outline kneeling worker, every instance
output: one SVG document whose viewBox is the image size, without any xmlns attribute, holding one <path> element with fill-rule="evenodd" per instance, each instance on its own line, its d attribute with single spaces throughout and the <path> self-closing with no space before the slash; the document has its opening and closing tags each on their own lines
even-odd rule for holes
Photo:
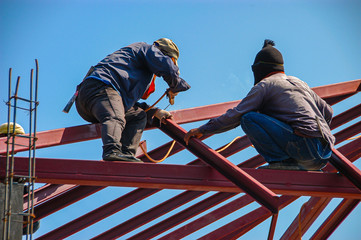
<svg viewBox="0 0 361 240">
<path fill-rule="evenodd" d="M 186 81 L 180 78 L 177 62 L 179 55 L 178 47 L 169 39 L 165 38 L 161 38 L 151 45 L 143 42 L 134 43 L 110 54 L 96 65 L 88 74 L 82 83 L 77 86 L 78 94 L 76 101 L 77 111 L 84 120 L 93 123 L 101 123 L 101 136 L 103 144 L 103 160 L 110 161 L 118 161 L 143 162 L 134 156 L 138 147 L 140 139 L 147 122 L 147 115 L 151 117 L 155 116 L 160 120 L 172 117 L 170 113 L 164 110 L 154 108 L 146 113 L 147 105 L 138 103 L 141 98 L 145 99 L 155 90 L 154 83 L 155 75 L 163 78 L 169 87 L 168 92 L 169 99 L 173 99 L 178 92 L 185 91 L 190 88 Z"/>
<path fill-rule="evenodd" d="M 330 124 L 333 112 L 332 108 L 311 89 L 306 83 L 295 77 L 288 76 L 284 73 L 283 58 L 281 54 L 274 46 L 274 42 L 270 40 L 265 40 L 263 48 L 256 56 L 252 69 L 254 74 L 254 86 L 243 100 L 234 108 L 229 110 L 224 114 L 195 129 L 189 130 L 184 139 L 187 144 L 191 137 L 200 137 L 205 134 L 211 134 L 225 132 L 240 125 L 256 149 L 269 165 L 259 168 L 297 170 L 321 170 L 326 164 L 328 159 L 331 155 L 331 149 L 334 145 L 335 139 L 330 130 Z"/>
</svg>

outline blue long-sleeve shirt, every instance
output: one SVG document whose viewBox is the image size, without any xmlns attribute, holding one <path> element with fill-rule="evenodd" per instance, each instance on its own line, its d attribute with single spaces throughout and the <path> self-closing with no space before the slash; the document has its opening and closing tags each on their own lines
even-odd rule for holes
<svg viewBox="0 0 361 240">
<path fill-rule="evenodd" d="M 95 66 L 93 71 L 88 78 L 95 78 L 113 86 L 119 93 L 123 99 L 124 107 L 126 111 L 134 105 L 144 94 L 151 82 L 153 74 L 163 78 L 174 93 L 187 90 L 190 88 L 187 82 L 179 77 L 179 69 L 168 56 L 164 55 L 158 48 L 153 45 L 150 45 L 144 42 L 138 42 L 120 49 L 109 55 L 101 61 Z"/>
<path fill-rule="evenodd" d="M 229 110 L 224 114 L 216 118 L 212 119 L 207 123 L 199 128 L 200 132 L 204 134 L 208 134 L 224 132 L 234 128 L 240 125 L 240 119 L 242 115 L 251 111 L 259 112 L 275 118 L 288 124 L 294 129 L 305 135 L 312 137 L 322 137 L 322 133 L 332 147 L 336 139 L 332 134 L 329 126 L 332 118 L 333 112 L 332 108 L 311 89 L 306 83 L 295 77 L 287 76 L 282 73 L 278 73 L 264 79 L 253 87 L 245 98 L 235 107 Z M 317 126 L 319 121 L 321 129 Z"/>
</svg>

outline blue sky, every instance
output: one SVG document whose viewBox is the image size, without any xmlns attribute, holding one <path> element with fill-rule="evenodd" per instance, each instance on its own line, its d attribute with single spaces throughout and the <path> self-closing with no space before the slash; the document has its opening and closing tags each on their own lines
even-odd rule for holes
<svg viewBox="0 0 361 240">
<path fill-rule="evenodd" d="M 39 104 L 37 129 L 41 131 L 85 124 L 73 107 L 69 114 L 63 114 L 62 109 L 89 68 L 110 53 L 133 42 L 143 41 L 150 43 L 161 37 L 171 38 L 180 48 L 179 64 L 182 77 L 192 86 L 190 90 L 177 96 L 176 103 L 166 110 L 176 110 L 241 99 L 245 96 L 253 84 L 253 76 L 250 67 L 265 38 L 273 39 L 284 57 L 286 74 L 296 76 L 305 81 L 312 87 L 358 79 L 361 77 L 361 30 L 361 2 L 348 0 L 264 1 L 196 1 L 129 1 L 91 0 L 35 1 L 1 0 L 0 5 L 0 19 L 1 35 L 0 53 L 1 103 L 7 100 L 8 69 L 13 67 L 13 79 L 21 75 L 20 95 L 27 98 L 30 69 L 34 67 L 34 59 L 38 59 L 40 67 L 39 82 Z M 113 198 L 119 194 L 130 190 L 121 188 L 112 189 L 102 193 L 102 200 L 98 195 L 42 220 L 42 226 L 35 238 L 66 221 L 77 216 L 70 212 L 84 213 Z M 101 156 L 101 140 L 39 150 L 36 156 L 41 157 L 99 160 Z M 361 214 L 359 205 L 330 239 L 357 239 L 361 233 L 356 216 Z M 135 212 L 122 211 L 86 230 L 74 235 L 68 239 L 87 239 L 114 225 L 118 218 L 131 217 Z M 301 198 L 299 202 L 280 212 L 275 238 L 279 237 L 294 218 L 302 204 L 308 198 Z M 143 139 L 147 139 L 148 149 L 153 149 L 170 139 L 158 130 L 144 132 Z M 212 147 L 220 146 L 244 133 L 238 128 L 206 141 Z M 246 235 L 242 239 L 266 238 L 269 225 L 269 220 Z M 361 101 L 361 96 L 357 95 L 334 107 L 336 115 Z M 149 98 L 148 103 L 153 103 L 160 97 L 166 87 L 165 83 L 158 78 L 156 84 L 156 92 Z M 236 163 L 256 153 L 251 149 L 229 158 Z M 0 104 L 0 123 L 7 121 L 7 108 L 5 104 Z M 27 114 L 19 113 L 18 122 L 27 130 Z M 155 201 L 162 199 L 175 191 L 166 191 L 154 197 Z M 166 163 L 186 163 L 179 157 L 169 158 Z M 196 127 L 202 123 L 184 124 L 185 129 Z M 195 159 L 190 153 L 184 153 L 181 158 Z M 157 105 L 162 108 L 168 106 L 167 101 L 163 100 Z M 200 232 L 187 239 L 194 239 L 204 232 Z M 311 227 L 310 233 L 305 238 L 310 237 L 315 227 Z"/>
</svg>

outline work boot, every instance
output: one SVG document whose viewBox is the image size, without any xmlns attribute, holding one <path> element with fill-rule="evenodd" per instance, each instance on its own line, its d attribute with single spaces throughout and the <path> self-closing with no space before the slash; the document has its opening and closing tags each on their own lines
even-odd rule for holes
<svg viewBox="0 0 361 240">
<path fill-rule="evenodd" d="M 282 161 L 284 162 L 277 162 L 269 163 L 269 164 L 265 166 L 261 166 L 256 169 L 266 169 L 283 170 L 288 170 L 305 171 L 311 171 L 322 172 L 322 170 L 318 169 L 308 169 L 304 168 L 296 163 L 297 162 L 293 162 L 287 161 L 289 162 Z"/>
<path fill-rule="evenodd" d="M 132 155 L 117 153 L 111 153 L 103 155 L 103 160 L 108 161 L 117 161 L 134 162 L 142 163 L 144 162 L 137 158 Z"/>
<path fill-rule="evenodd" d="M 257 168 L 260 169 L 267 169 L 284 170 L 296 170 L 300 171 L 305 170 L 302 167 L 295 163 L 276 162 L 275 162 L 272 162 L 265 166 L 261 166 Z"/>
</svg>

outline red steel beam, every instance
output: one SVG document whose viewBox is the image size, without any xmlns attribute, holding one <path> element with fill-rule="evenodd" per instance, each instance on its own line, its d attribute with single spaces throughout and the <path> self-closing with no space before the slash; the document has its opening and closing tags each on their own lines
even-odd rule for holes
<svg viewBox="0 0 361 240">
<path fill-rule="evenodd" d="M 180 239 L 185 237 L 190 234 L 212 223 L 216 220 L 220 219 L 237 210 L 246 206 L 254 201 L 253 198 L 248 195 L 244 195 L 222 206 L 203 216 L 191 222 L 160 238 L 158 240 L 176 239 Z M 208 199 L 203 200 L 206 202 Z M 183 222 L 183 218 L 180 218 L 182 221 Z M 200 214 L 197 211 L 196 214 Z M 181 221 L 178 223 L 177 224 L 181 223 Z"/>
<path fill-rule="evenodd" d="M 56 229 L 50 236 L 54 236 L 52 234 L 56 234 L 60 238 L 64 233 L 64 237 L 71 235 L 91 225 L 92 224 L 101 220 L 105 217 L 115 213 L 113 204 L 107 204 L 91 212 L 91 216 L 87 214 L 80 217 L 75 220 L 70 224 L 66 224 Z M 60 199 L 55 198 L 50 200 L 49 203 L 39 206 L 40 210 L 35 209 L 35 211 L 40 211 L 41 215 L 37 215 L 36 221 L 37 221 L 46 216 L 45 212 L 52 213 L 65 207 L 71 203 L 80 200 L 79 195 L 84 194 L 90 195 L 86 192 L 83 192 L 83 188 L 79 186 L 72 190 L 71 194 L 79 197 L 68 200 L 65 202 L 61 200 L 66 199 L 63 195 L 58 196 Z M 152 157 L 157 157 L 161 153 L 168 150 L 169 146 L 172 143 L 170 142 L 154 150 L 149 153 Z M 136 194 L 138 199 L 143 197 L 150 196 L 149 189 L 140 189 L 140 188 L 136 191 L 132 192 L 132 194 Z M 44 190 L 46 194 L 50 194 L 49 191 L 51 191 L 54 187 L 59 185 L 51 184 L 48 188 Z M 179 147 L 175 146 L 169 155 L 171 155 L 180 150 Z M 153 190 L 153 194 L 161 190 Z M 131 194 L 127 195 L 128 198 L 132 197 Z M 117 205 L 117 207 L 122 208 L 122 205 Z M 58 202 L 55 204 L 56 208 L 54 205 L 54 201 Z M 59 186 L 70 186 L 68 185 L 61 185 Z M 93 188 L 98 189 L 97 186 Z M 200 160 L 196 163 L 199 164 Z M 60 192 L 60 193 L 64 194 L 64 192 Z M 64 191 L 67 190 L 65 187 Z M 184 149 L 183 147 L 180 148 Z M 91 219 L 91 221 L 88 220 Z"/>
<path fill-rule="evenodd" d="M 160 216 L 166 212 L 156 211 L 160 208 L 169 208 L 170 210 L 174 209 L 168 206 L 168 205 L 172 203 L 171 201 L 167 201 L 167 205 L 165 206 L 158 206 L 129 220 L 110 229 L 104 233 L 97 236 L 96 239 L 110 239 L 117 238 L 152 220 L 156 217 Z M 226 149 L 220 153 L 225 156 L 229 156 L 246 148 L 250 146 L 251 144 L 249 140 L 245 135 L 235 141 Z M 209 204 L 214 201 L 207 201 L 210 199 L 206 199 L 200 208 L 197 206 L 201 203 L 198 203 L 194 206 L 184 210 L 182 214 L 178 214 L 167 219 L 167 221 L 178 222 L 183 222 L 184 214 L 190 218 L 192 213 L 194 216 L 200 213 L 201 209 L 205 208 L 204 204 L 208 203 Z M 242 167 L 253 168 L 260 165 L 264 162 L 263 158 L 258 155 L 258 158 L 254 158 L 244 163 L 239 164 L 238 167 Z M 189 164 L 198 164 L 202 163 L 199 159 Z M 219 193 L 224 195 L 224 199 L 230 198 L 227 193 Z M 189 201 L 193 199 L 186 198 L 179 201 Z M 200 192 L 199 196 L 203 195 L 206 192 Z M 191 209 L 191 213 L 187 213 L 188 209 Z M 196 208 L 199 211 L 195 211 Z M 218 149 L 222 149 L 222 147 Z M 186 225 L 189 226 L 189 224 Z"/>
<path fill-rule="evenodd" d="M 205 200 L 203 200 L 195 205 L 187 209 L 187 211 L 182 211 L 179 213 L 175 214 L 172 218 L 168 218 L 139 233 L 138 233 L 127 239 L 150 239 L 162 233 L 178 224 L 187 220 L 192 217 L 194 212 L 201 212 L 205 211 L 214 206 L 234 196 L 234 193 L 216 193 L 210 197 Z M 100 239 L 106 239 L 104 238 L 96 238 L 91 240 Z"/>
<path fill-rule="evenodd" d="M 101 129 L 99 124 L 88 124 L 84 125 L 39 132 L 37 134 L 37 140 L 36 145 L 37 149 L 38 149 L 56 146 L 97 139 L 101 137 Z M 175 121 L 180 124 L 187 123 L 195 121 L 199 121 L 216 117 L 220 115 L 227 109 L 233 106 L 240 101 L 234 101 L 230 102 L 222 103 L 212 105 L 193 108 L 174 111 L 171 112 Z M 27 139 L 21 138 L 17 138 L 16 141 L 15 152 L 19 152 L 28 150 L 28 144 Z M 0 138 L 0 155 L 6 154 L 6 143 L 7 137 L 2 137 L 4 138 Z M 147 126 L 146 130 L 154 128 Z M 212 111 L 208 110 L 212 107 Z"/>
<path fill-rule="evenodd" d="M 336 149 L 332 149 L 332 155 L 330 159 L 329 160 L 333 166 L 337 168 L 339 171 L 341 173 L 354 184 L 357 188 L 361 190 L 361 171 L 348 159 L 341 153 Z"/>
<path fill-rule="evenodd" d="M 318 229 L 310 239 L 316 240 L 317 239 L 328 239 L 334 231 L 359 203 L 360 201 L 359 199 L 355 200 L 356 199 L 344 199 L 337 207 L 332 213 Z"/>
<path fill-rule="evenodd" d="M 271 221 L 270 229 L 269 232 L 268 236 L 268 240 L 272 240 L 274 236 L 276 225 L 278 217 L 278 212 L 277 214 L 273 214 Z"/>
<path fill-rule="evenodd" d="M 162 159 L 168 151 L 173 143 L 173 140 L 159 147 L 147 152 L 148 155 L 155 160 Z M 185 149 L 182 145 L 176 142 L 173 147 L 168 156 L 171 156 Z M 137 157 L 141 159 L 142 161 L 147 162 L 153 163 L 153 162 L 149 160 L 147 156 L 143 153 L 137 156 Z M 202 140 L 209 138 L 211 135 L 203 137 L 202 136 Z"/>
<path fill-rule="evenodd" d="M 177 233 L 181 235 L 174 235 L 172 234 L 173 232 L 165 236 L 163 238 L 167 239 L 167 236 L 168 236 L 172 239 L 177 239 L 181 238 L 182 234 L 186 233 L 188 229 L 188 234 L 189 234 L 192 228 L 196 227 L 196 225 L 198 225 L 202 224 L 198 221 L 197 222 L 193 222 L 186 225 L 182 229 L 181 227 L 180 231 Z M 173 226 L 178 220 L 180 222 L 186 217 L 184 216 L 193 217 L 189 215 L 191 213 L 187 213 L 187 209 L 186 211 L 185 209 L 183 214 L 183 210 L 182 213 L 181 213 L 164 220 L 165 224 L 167 222 L 173 222 Z M 102 239 L 106 238 L 106 239 L 114 237 L 118 237 L 121 235 L 99 235 L 97 239 Z M 193 215 L 199 214 L 199 210 L 198 212 L 193 212 Z M 197 230 L 198 229 L 204 226 L 205 225 L 201 225 L 202 226 L 197 226 Z M 162 228 L 162 232 L 163 231 L 167 230 L 167 228 Z M 351 145 L 351 149 L 353 149 L 356 147 L 352 146 Z M 115 231 L 116 227 L 113 230 L 112 228 L 113 233 Z M 205 199 L 205 202 L 207 202 L 207 199 Z M 213 220 L 215 218 L 212 218 L 212 222 Z M 343 148 L 348 146 L 346 145 Z M 223 215 L 224 216 L 219 216 L 221 217 L 225 216 Z M 152 229 L 153 227 L 149 228 Z M 141 216 L 138 217 L 141 218 Z M 248 166 L 251 167 L 253 166 Z M 234 206 L 229 206 L 232 207 Z"/>
<path fill-rule="evenodd" d="M 356 80 L 334 84 L 312 88 L 315 92 L 325 100 L 328 104 L 333 105 L 347 98 L 352 96 L 361 91 L 361 79 L 357 79 L 359 80 Z"/>
<path fill-rule="evenodd" d="M 179 203 L 188 202 L 206 193 L 207 192 L 199 192 L 196 194 L 191 190 L 191 194 L 187 194 L 188 191 L 169 200 L 164 203 L 157 206 L 131 219 L 114 227 L 103 233 L 93 239 L 111 239 L 120 237 L 135 229 L 168 212 L 179 206 Z M 249 140 L 246 136 L 244 136 L 234 141 L 228 148 L 220 153 L 224 156 L 229 156 L 234 154 L 250 146 L 251 144 Z M 192 165 L 205 164 L 200 160 L 198 159 L 190 163 L 187 165 Z M 224 200 L 229 198 L 229 194 L 224 192 Z M 207 201 L 209 204 L 214 201 Z M 173 217 L 169 220 L 173 222 Z M 222 149 L 222 147 L 218 149 Z"/>
<path fill-rule="evenodd" d="M 116 186 L 154 188 L 184 189 L 198 191 L 241 192 L 239 188 L 233 184 L 211 167 L 198 165 L 186 166 L 182 165 L 154 164 L 142 163 L 144 164 L 112 162 L 104 162 L 80 160 L 48 159 L 42 158 L 37 158 L 36 170 L 37 174 L 37 182 L 72 184 L 76 184 L 92 186 Z M 338 174 L 300 171 L 278 171 L 276 175 L 274 170 L 260 170 L 244 168 L 242 171 L 253 178 L 258 179 L 264 184 L 278 193 L 285 194 L 319 196 L 336 196 L 346 198 L 360 198 L 360 191 L 349 182 L 346 177 Z M 15 174 L 26 172 L 28 161 L 27 157 L 21 158 L 16 158 Z M 0 157 L 0 166 L 4 166 L 6 158 Z M 0 175 L 4 176 L 4 170 L 0 169 Z"/>
<path fill-rule="evenodd" d="M 350 81 L 338 83 L 322 86 L 312 88 L 316 93 L 324 99 L 345 95 L 352 94 L 354 94 L 360 91 L 361 91 L 361 79 Z"/>
<path fill-rule="evenodd" d="M 355 148 L 350 148 L 353 149 Z M 248 145 L 249 145 L 249 144 L 248 143 Z M 229 147 L 229 149 L 230 149 L 230 148 Z"/>
<path fill-rule="evenodd" d="M 301 239 L 303 235 L 309 228 L 317 218 L 327 206 L 328 204 L 332 199 L 333 198 L 319 197 L 313 197 L 306 202 L 305 202 L 300 212 L 296 217 L 289 227 L 285 232 L 280 239 L 283 240 L 292 240 Z M 299 219 L 299 214 L 301 214 L 301 222 Z M 300 230 L 301 227 L 301 232 Z"/>
<path fill-rule="evenodd" d="M 233 232 L 226 233 L 225 237 L 221 238 L 223 240 L 233 239 L 237 239 L 258 225 L 271 216 L 269 213 L 264 213 L 264 209 L 260 208 L 259 208 L 232 222 L 230 226 L 233 224 L 242 223 L 238 226 L 236 226 Z M 281 208 L 283 208 L 287 206 L 297 199 L 299 197 L 283 196 L 281 198 Z"/>
<path fill-rule="evenodd" d="M 41 240 L 63 239 L 107 217 L 135 203 L 159 191 L 155 189 L 137 189 L 114 200 L 84 215 L 81 220 L 75 219 L 62 226 L 51 231 L 36 239 Z M 144 194 L 146 190 L 148 194 Z M 107 209 L 103 212 L 102 209 Z"/>
<path fill-rule="evenodd" d="M 75 185 L 64 185 L 52 184 L 48 184 L 40 188 L 35 190 L 34 206 L 38 205 L 49 200 L 52 200 L 47 204 L 40 206 L 38 211 L 36 206 L 35 211 L 42 213 L 37 216 L 36 222 L 37 221 L 46 216 L 69 205 L 70 204 L 83 198 L 89 195 L 87 190 L 85 193 L 82 188 Z M 158 149 L 156 149 L 148 153 L 153 157 L 157 156 L 161 153 L 158 152 L 164 152 L 168 150 L 172 142 L 170 142 L 162 146 Z M 67 201 L 67 202 L 62 201 L 63 203 L 59 203 L 59 199 L 53 199 L 57 197 L 61 200 L 68 199 L 63 195 L 67 190 L 72 190 L 71 194 L 79 197 L 73 198 L 71 202 Z M 185 148 L 180 145 L 176 144 L 170 154 L 170 156 L 179 151 Z M 25 211 L 27 208 L 27 194 L 24 197 L 24 203 L 23 207 Z M 46 206 L 51 206 L 51 211 L 46 213 Z M 97 187 L 94 187 L 95 192 L 99 191 Z M 82 198 L 80 195 L 81 193 L 86 194 Z M 57 130 L 53 133 L 58 133 L 59 131 Z M 96 125 L 91 125 L 96 127 Z M 92 134 L 92 131 L 89 132 Z M 144 153 L 143 156 L 145 158 Z M 56 204 L 54 205 L 54 201 Z M 57 206 L 56 208 L 53 206 Z"/>
<path fill-rule="evenodd" d="M 217 215 L 217 218 L 212 217 L 214 216 L 209 216 L 207 215 L 188 224 L 168 234 L 162 238 L 160 239 L 179 239 L 190 234 L 191 233 L 211 223 L 216 219 L 223 217 L 229 213 L 222 208 L 218 209 L 214 211 L 219 211 L 219 215 Z M 310 209 L 317 210 L 319 215 L 320 212 L 323 208 L 320 210 L 318 206 L 313 205 Z M 233 202 L 226 205 L 226 206 L 233 209 L 233 205 L 234 203 Z M 302 220 L 303 224 L 303 228 L 305 228 L 304 223 L 305 225 L 305 219 L 303 218 Z M 284 239 L 298 239 L 298 237 L 293 238 L 287 237 Z M 328 202 L 327 202 L 323 204 L 324 208 L 326 206 Z M 298 229 L 298 222 L 296 222 L 296 229 Z M 296 237 L 298 234 L 298 232 L 296 232 Z M 328 199 L 326 198 L 321 198 L 324 199 Z M 311 225 L 311 220 L 310 223 Z"/>
<path fill-rule="evenodd" d="M 120 224 L 113 228 L 112 228 L 101 234 L 92 238 L 92 240 L 99 239 L 99 240 L 104 239 L 115 239 L 126 234 L 131 231 L 167 213 L 168 212 L 173 210 L 206 193 L 207 192 L 191 191 L 186 191 L 148 210 L 143 213 L 136 216 Z M 226 193 L 230 195 L 234 193 Z"/>
<path fill-rule="evenodd" d="M 69 236 L 87 227 L 124 208 L 125 206 L 121 204 L 124 200 L 124 196 L 119 198 L 103 206 L 96 209 L 91 212 L 80 217 L 56 229 L 41 237 L 45 239 L 49 238 L 53 238 L 55 236 L 58 238 L 64 238 Z M 201 192 L 187 191 L 186 194 L 181 194 L 180 199 L 178 204 L 173 204 L 178 200 L 169 201 L 168 205 L 162 208 L 169 212 L 172 207 L 174 208 L 179 206 L 179 204 L 183 204 L 187 203 L 189 201 L 206 193 L 207 192 Z M 136 195 L 135 199 L 139 199 L 147 197 L 161 190 L 158 189 L 156 190 L 143 189 L 140 188 L 126 195 L 127 199 L 134 198 L 133 195 Z M 170 143 L 168 143 L 159 148 L 154 150 L 149 153 L 152 157 L 158 156 L 159 152 L 163 152 L 165 148 L 169 147 Z M 203 164 L 199 161 L 194 161 L 193 165 L 194 164 Z M 108 233 L 105 238 L 108 239 L 112 233 Z M 141 217 L 143 222 L 147 218 Z M 159 211 L 154 215 L 159 216 Z M 159 210 L 160 206 L 156 209 Z M 127 204 L 130 201 L 126 201 Z M 170 153 L 172 154 L 174 150 Z"/>
<path fill-rule="evenodd" d="M 338 144 L 346 140 L 351 137 L 356 135 L 361 132 L 361 121 L 352 125 L 347 128 L 340 131 L 333 135 L 336 137 L 336 144 Z"/>
<path fill-rule="evenodd" d="M 62 194 L 67 191 L 73 188 L 79 188 L 75 185 L 66 185 L 48 184 L 40 188 L 35 191 L 35 198 L 34 204 L 35 206 L 56 197 L 62 198 Z M 251 144 L 247 137 L 243 136 L 242 138 L 238 139 L 230 146 L 225 150 L 220 153 L 225 156 L 229 156 L 233 154 L 242 150 L 251 145 Z M 148 153 L 150 156 L 156 159 L 160 158 L 164 156 L 165 152 L 167 152 L 172 142 L 170 142 L 160 147 L 149 152 Z M 170 154 L 170 156 L 182 149 L 184 149 L 184 147 L 177 143 L 176 143 L 173 149 Z M 24 210 L 28 209 L 26 203 L 27 201 L 27 197 L 24 197 Z M 199 159 L 190 163 L 191 164 L 203 164 Z M 140 156 L 143 161 L 146 161 L 146 157 L 144 156 Z M 77 194 L 75 190 L 72 194 Z M 55 208 L 51 208 L 52 212 Z"/>
<path fill-rule="evenodd" d="M 333 105 L 338 103 L 356 94 L 357 93 L 352 93 L 350 94 L 349 94 L 338 96 L 326 98 L 323 99 L 330 105 Z"/>
<path fill-rule="evenodd" d="M 189 145 L 186 146 L 183 139 L 186 133 L 186 131 L 180 127 L 170 120 L 166 120 L 166 124 L 161 124 L 163 125 L 159 128 L 168 135 L 184 146 L 194 154 L 201 159 L 210 165 L 214 168 L 229 180 L 247 193 L 251 195 L 254 199 L 262 205 L 267 207 L 272 213 L 278 213 L 278 203 L 279 197 L 274 193 L 244 171 L 229 161 L 224 157 L 220 154 L 215 151 L 199 140 L 194 138 L 189 140 Z"/>
<path fill-rule="evenodd" d="M 317 218 L 322 211 L 327 205 L 331 199 L 329 198 L 319 198 L 311 197 L 309 201 L 306 204 L 306 208 L 313 209 L 313 211 L 305 212 L 301 215 L 302 233 L 305 233 L 312 224 Z M 339 151 L 347 156 L 350 161 L 354 161 L 361 157 L 361 147 L 360 149 L 361 142 L 361 138 L 360 138 L 339 148 Z M 299 216 L 297 216 L 289 227 L 285 232 L 282 239 L 298 239 L 299 234 L 299 230 L 298 226 L 300 221 L 298 220 Z M 334 172 L 338 171 L 334 168 L 329 168 L 325 167 L 324 171 Z"/>
<path fill-rule="evenodd" d="M 235 239 L 247 232 L 251 229 L 259 224 L 264 221 L 272 215 L 272 213 L 268 211 L 265 207 L 259 207 L 259 208 L 231 222 L 213 231 L 198 239 L 199 240 L 207 240 L 220 239 L 224 240 Z M 299 197 L 283 196 L 280 199 L 280 209 L 284 208 L 289 204 L 296 200 Z"/>
<path fill-rule="evenodd" d="M 327 198 L 323 197 L 324 198 L 311 197 L 309 201 L 305 205 L 307 209 L 312 209 L 312 211 L 304 212 L 302 213 L 301 218 L 301 235 L 303 235 L 326 207 L 331 200 L 331 198 Z M 299 216 L 296 216 L 296 217 L 292 223 L 289 227 L 285 232 L 281 239 L 299 239 L 299 219 L 298 221 Z"/>
<path fill-rule="evenodd" d="M 343 112 L 332 118 L 331 125 L 331 129 L 334 129 L 346 123 L 355 119 L 360 116 L 361 116 L 361 104 L 360 104 L 356 106 Z"/>
<path fill-rule="evenodd" d="M 39 205 L 34 208 L 35 216 L 35 221 L 38 221 L 43 218 L 50 215 L 51 214 L 84 198 L 101 190 L 105 188 L 103 187 L 85 186 L 78 186 L 78 187 L 70 190 L 60 195 L 60 196 L 47 201 L 44 203 Z"/>
<path fill-rule="evenodd" d="M 100 137 L 101 132 L 100 130 L 100 126 L 96 124 L 87 124 L 85 125 L 77 126 L 46 131 L 38 132 L 36 134 L 37 137 L 36 146 L 37 149 L 44 148 L 61 145 L 90 140 L 96 139 Z M 19 152 L 28 150 L 28 140 L 24 138 L 16 138 L 16 144 L 19 144 L 19 146 L 15 146 L 15 152 Z M 7 137 L 2 137 L 4 138 L 0 138 L 0 155 L 6 154 L 6 143 Z"/>
<path fill-rule="evenodd" d="M 76 185 L 65 185 L 51 184 L 47 184 L 42 187 L 35 190 L 34 193 L 34 203 L 33 201 L 34 206 L 36 206 L 49 200 L 58 196 L 67 191 L 77 187 Z M 28 204 L 28 196 L 24 194 L 23 203 L 23 211 L 27 210 Z"/>
<path fill-rule="evenodd" d="M 248 145 L 249 145 L 249 144 L 248 143 Z"/>
<path fill-rule="evenodd" d="M 163 158 L 170 148 L 172 144 L 173 141 L 171 141 L 167 143 L 146 153 L 153 159 L 158 160 Z M 178 143 L 175 143 L 175 144 L 169 155 L 170 156 L 171 156 L 185 149 L 183 146 Z M 143 162 L 151 162 L 143 152 L 136 157 L 140 158 Z M 138 149 L 140 149 L 139 147 Z"/>
<path fill-rule="evenodd" d="M 336 127 L 337 125 L 338 124 L 334 124 L 333 127 Z M 359 145 L 358 144 L 358 146 L 359 146 Z"/>
<path fill-rule="evenodd" d="M 168 239 L 165 237 L 169 235 L 169 239 L 180 239 L 179 235 L 185 234 L 184 236 L 188 235 L 197 230 L 207 225 L 212 222 L 216 219 L 221 218 L 230 213 L 231 209 L 239 210 L 237 201 L 234 201 L 224 206 L 226 208 L 219 211 L 215 210 L 217 213 L 217 218 L 213 217 L 213 212 L 204 216 L 204 218 L 198 219 L 192 222 L 187 224 L 178 230 L 174 231 L 163 237 L 164 239 Z M 238 167 L 242 167 L 253 168 L 260 165 L 264 162 L 263 158 L 259 155 L 256 156 L 238 165 Z M 179 218 L 178 222 L 182 222 L 183 215 L 179 214 L 178 216 L 173 216 L 167 219 L 167 220 L 175 222 L 174 218 Z M 193 215 L 191 216 L 187 213 L 188 209 L 185 209 L 183 214 L 189 217 L 193 217 L 199 214 L 201 211 L 192 211 Z M 248 199 L 252 199 L 249 195 L 245 195 L 242 201 Z M 207 199 L 205 199 L 204 202 L 207 203 Z M 210 221 L 207 222 L 208 217 Z M 224 194 L 223 192 L 219 194 Z M 196 203 L 195 208 L 197 204 Z"/>
<path fill-rule="evenodd" d="M 172 232 L 167 235 L 168 236 L 172 239 L 173 239 L 172 234 L 175 233 L 175 237 L 173 238 L 177 239 L 180 239 L 180 237 L 178 238 L 178 234 L 183 235 L 181 234 L 185 234 L 187 235 L 193 232 L 192 229 L 198 230 L 199 229 L 205 226 L 207 223 L 199 221 L 194 221 L 192 222 L 187 224 L 181 228 L 176 230 L 177 231 Z M 349 160 L 354 161 L 360 157 L 356 155 L 351 153 L 349 150 L 359 148 L 359 152 L 361 152 L 361 148 L 359 147 L 361 144 L 361 139 L 359 139 L 358 142 L 355 141 L 347 144 L 340 148 L 341 153 L 342 152 L 346 152 L 348 157 L 352 155 L 354 156 Z M 262 159 L 259 155 L 251 159 L 254 161 L 247 160 L 238 166 L 249 167 L 255 167 L 251 164 L 254 164 L 259 165 L 257 160 L 262 160 L 263 162 L 263 157 Z M 295 228 L 293 229 L 298 230 L 298 218 L 296 218 L 293 224 L 294 224 Z M 312 219 L 308 220 L 311 221 L 309 222 L 314 221 L 315 215 L 312 215 Z M 295 236 L 298 236 L 298 232 L 297 231 Z M 218 216 L 220 218 L 224 216 Z"/>
<path fill-rule="evenodd" d="M 191 108 L 173 111 L 171 112 L 173 116 L 173 120 L 178 124 L 181 124 L 193 122 L 205 120 L 217 117 L 223 114 L 226 110 L 234 107 L 238 105 L 241 100 L 237 100 L 233 101 L 227 102 L 197 107 Z"/>
<path fill-rule="evenodd" d="M 343 146 L 340 148 L 338 149 L 344 149 L 344 151 L 339 150 L 346 156 L 346 153 L 348 159 L 353 162 L 354 160 L 352 159 L 359 159 L 361 156 L 361 148 L 358 147 L 361 145 L 361 140 L 360 138 L 357 140 L 355 140 L 348 144 Z M 329 172 L 328 168 L 324 170 L 326 170 Z M 326 165 L 325 169 L 327 167 Z M 354 146 L 353 148 L 351 147 Z"/>
</svg>

